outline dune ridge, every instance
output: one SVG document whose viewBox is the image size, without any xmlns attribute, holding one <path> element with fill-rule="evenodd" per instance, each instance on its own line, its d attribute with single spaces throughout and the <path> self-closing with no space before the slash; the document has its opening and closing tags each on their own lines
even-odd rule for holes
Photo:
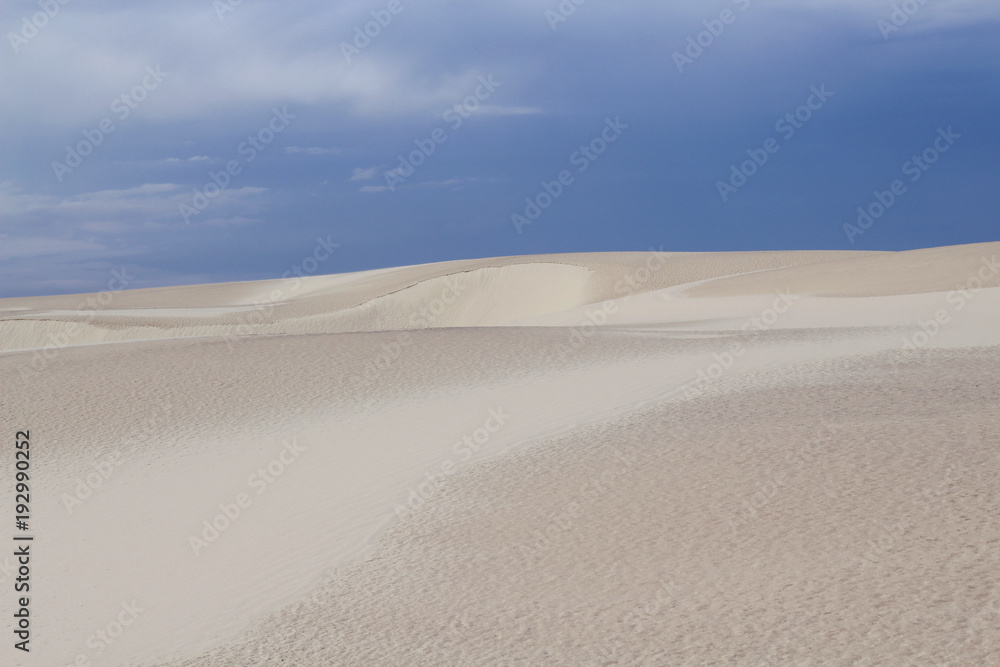
<svg viewBox="0 0 1000 667">
<path fill-rule="evenodd" d="M 291 333 L 326 333 L 449 326 L 491 326 L 606 300 L 736 273 L 832 260 L 845 256 L 843 251 L 732 253 L 676 253 L 653 251 L 645 253 L 604 253 L 531 256 L 460 261 L 323 276 L 212 285 L 128 290 L 110 293 L 63 296 L 0 299 L 0 351 L 159 338 Z M 419 311 L 437 299 L 456 297 L 460 305 L 422 316 Z M 457 291 L 448 289 L 448 281 L 461 283 Z"/>
</svg>

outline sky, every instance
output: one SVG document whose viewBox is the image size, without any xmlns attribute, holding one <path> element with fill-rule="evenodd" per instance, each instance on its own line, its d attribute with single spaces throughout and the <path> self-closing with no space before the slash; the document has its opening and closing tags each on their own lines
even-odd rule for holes
<svg viewBox="0 0 1000 667">
<path fill-rule="evenodd" d="M 277 278 L 291 274 L 326 274 L 467 258 L 562 252 L 832 249 L 893 250 L 999 240 L 1000 180 L 1000 3 L 962 0 L 481 0 L 363 0 L 265 2 L 261 0 L 4 0 L 0 16 L 0 297 L 92 292 L 125 282 L 129 288 Z"/>
</svg>

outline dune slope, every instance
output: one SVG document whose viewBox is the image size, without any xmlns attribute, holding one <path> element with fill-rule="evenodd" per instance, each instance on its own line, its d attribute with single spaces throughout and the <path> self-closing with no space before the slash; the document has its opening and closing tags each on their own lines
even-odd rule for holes
<svg viewBox="0 0 1000 667">
<path fill-rule="evenodd" d="M 1000 660 L 1000 491 L 1000 379 L 1000 270 L 994 272 L 998 243 L 897 253 L 614 253 L 473 260 L 303 279 L 120 292 L 96 312 L 75 308 L 88 295 L 0 300 L 0 417 L 5 429 L 31 431 L 35 576 L 33 653 L 11 664 L 171 665 L 540 664 L 988 664 Z M 12 600 L 2 595 L 0 631 L 12 633 Z M 13 558 L 0 556 L 0 584 L 9 589 Z M 0 478 L 13 479 L 13 457 L 2 457 Z M 13 491 L 2 485 L 0 509 L 13 506 Z"/>
</svg>

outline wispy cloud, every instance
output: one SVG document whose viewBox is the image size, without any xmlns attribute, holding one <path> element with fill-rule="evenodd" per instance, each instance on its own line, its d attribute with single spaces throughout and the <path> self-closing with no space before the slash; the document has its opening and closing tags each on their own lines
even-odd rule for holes
<svg viewBox="0 0 1000 667">
<path fill-rule="evenodd" d="M 436 181 L 424 181 L 413 184 L 416 187 L 448 187 L 483 180 L 477 177 L 458 177 L 449 179 Z"/>
<path fill-rule="evenodd" d="M 542 109 L 537 107 L 523 106 L 508 106 L 486 105 L 482 105 L 477 108 L 475 113 L 486 115 L 509 116 L 534 115 L 543 113 Z"/>
<path fill-rule="evenodd" d="M 409 184 L 409 187 L 420 188 L 438 188 L 458 186 L 473 182 L 482 181 L 483 179 L 476 177 L 458 177 L 449 179 L 433 181 L 422 181 Z M 368 185 L 360 188 L 358 192 L 369 194 L 389 192 L 393 189 L 388 186 L 382 185 Z"/>
<path fill-rule="evenodd" d="M 0 260 L 10 260 L 18 258 L 43 258 L 66 254 L 84 254 L 89 257 L 98 258 L 109 253 L 111 248 L 103 244 L 90 241 L 76 240 L 61 240 L 44 237 L 33 236 L 18 238 L 8 238 L 0 246 Z"/>
<path fill-rule="evenodd" d="M 359 167 L 356 167 L 353 171 L 352 175 L 349 180 L 352 181 L 358 181 L 371 180 L 376 174 L 379 167 L 375 166 L 367 169 Z"/>
<path fill-rule="evenodd" d="M 339 150 L 320 147 L 309 147 L 287 146 L 284 150 L 286 154 L 296 154 L 319 155 L 335 154 L 340 152 Z"/>
<path fill-rule="evenodd" d="M 196 155 L 183 159 L 181 158 L 171 157 L 164 159 L 163 162 L 170 163 L 195 162 L 202 162 L 211 161 L 210 157 L 203 155 Z"/>
<path fill-rule="evenodd" d="M 219 227 L 223 228 L 234 227 L 241 227 L 265 222 L 263 218 L 255 218 L 240 216 L 234 216 L 225 218 L 213 218 L 205 220 L 202 225 L 209 227 Z"/>
<path fill-rule="evenodd" d="M 183 227 L 183 221 L 178 211 L 179 204 L 187 202 L 191 196 L 187 187 L 171 183 L 151 183 L 124 189 L 110 189 L 61 197 L 53 195 L 23 193 L 8 182 L 0 185 L 0 209 L 11 234 L 16 237 L 20 229 L 47 229 L 59 238 L 66 238 L 83 231 L 92 234 L 112 234 L 138 230 L 151 231 Z M 247 214 L 256 209 L 255 201 L 267 188 L 245 186 L 223 190 L 218 196 L 217 204 L 225 214 L 215 218 L 217 225 L 219 220 L 237 221 L 241 224 L 258 220 L 257 216 Z"/>
</svg>

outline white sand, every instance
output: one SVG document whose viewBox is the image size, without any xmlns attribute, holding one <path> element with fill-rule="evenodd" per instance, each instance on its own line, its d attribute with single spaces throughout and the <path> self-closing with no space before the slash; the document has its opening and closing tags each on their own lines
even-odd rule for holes
<svg viewBox="0 0 1000 667">
<path fill-rule="evenodd" d="M 471 260 L 303 279 L 128 291 L 106 295 L 98 310 L 79 311 L 89 295 L 0 300 L 0 416 L 5 432 L 30 428 L 33 454 L 33 630 L 30 660 L 5 645 L 5 665 L 181 665 L 532 664 L 1000 664 L 1000 269 L 994 270 L 1000 242 L 898 253 L 604 253 Z M 11 638 L 11 557 L 0 556 L 3 635 Z M 132 601 L 143 610 L 109 644 L 97 639 Z M 13 457 L 4 449 L 0 506 L 10 516 Z M 248 501 L 217 535 L 202 530 L 243 495 Z"/>
</svg>

